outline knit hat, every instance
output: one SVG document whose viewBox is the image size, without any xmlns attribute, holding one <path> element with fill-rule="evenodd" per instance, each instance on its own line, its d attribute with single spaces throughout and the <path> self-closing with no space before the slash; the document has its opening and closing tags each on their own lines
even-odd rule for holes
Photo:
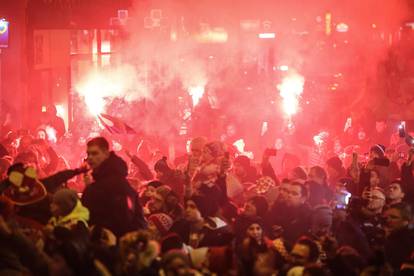
<svg viewBox="0 0 414 276">
<path fill-rule="evenodd" d="M 247 156 L 241 155 L 239 156 L 235 159 L 233 163 L 235 164 L 239 164 L 240 165 L 245 169 L 247 170 L 251 165 L 250 163 L 250 159 Z"/>
<path fill-rule="evenodd" d="M 150 216 L 149 215 L 148 221 L 153 223 L 161 234 L 162 235 L 164 235 L 168 233 L 173 224 L 173 221 L 171 217 L 166 214 L 162 213 L 157 213 L 159 214 L 154 214 Z"/>
<path fill-rule="evenodd" d="M 205 218 L 212 216 L 213 216 L 217 213 L 218 209 L 218 205 L 216 201 L 217 200 L 207 198 L 206 196 L 198 195 L 194 195 L 186 201 L 190 200 L 194 202 L 202 217 Z"/>
<path fill-rule="evenodd" d="M 167 157 L 164 156 L 163 158 L 159 160 L 155 163 L 154 168 L 155 171 L 159 171 L 163 173 L 167 173 L 171 171 L 171 168 L 168 166 L 167 161 Z"/>
<path fill-rule="evenodd" d="M 42 200 L 46 197 L 47 193 L 46 189 L 42 183 L 37 179 L 37 173 L 35 169 L 31 167 L 25 167 L 22 163 L 18 163 L 11 166 L 8 170 L 8 178 L 7 180 L 10 185 L 3 191 L 3 195 L 7 197 L 12 203 L 16 205 L 21 206 L 32 204 Z"/>
<path fill-rule="evenodd" d="M 58 205 L 64 215 L 68 215 L 75 207 L 78 200 L 78 198 L 77 194 L 73 190 L 67 189 L 59 189 L 53 196 L 53 202 L 57 205 Z"/>
<path fill-rule="evenodd" d="M 151 181 L 147 183 L 147 187 L 148 186 L 152 187 L 157 188 L 163 185 L 163 183 L 159 181 L 155 180 L 153 181 Z"/>
<path fill-rule="evenodd" d="M 326 164 L 330 167 L 334 168 L 335 170 L 339 172 L 339 171 L 343 170 L 343 166 L 342 162 L 340 158 L 336 156 L 329 158 L 326 162 Z"/>
<path fill-rule="evenodd" d="M 377 153 L 380 157 L 384 157 L 385 153 L 385 148 L 386 150 L 385 146 L 384 146 L 380 144 L 375 144 L 377 145 L 372 146 L 370 150 L 372 152 Z"/>
<path fill-rule="evenodd" d="M 264 218 L 269 208 L 268 203 L 265 197 L 261 196 L 254 196 L 247 201 L 251 202 L 256 208 L 257 216 L 263 218 Z"/>
<path fill-rule="evenodd" d="M 252 218 L 248 218 L 246 217 L 242 222 L 239 229 L 235 229 L 235 231 L 236 237 L 241 238 L 245 237 L 247 229 L 252 225 L 254 224 L 258 224 L 264 231 L 265 229 L 265 225 L 263 219 L 257 216 Z"/>
</svg>

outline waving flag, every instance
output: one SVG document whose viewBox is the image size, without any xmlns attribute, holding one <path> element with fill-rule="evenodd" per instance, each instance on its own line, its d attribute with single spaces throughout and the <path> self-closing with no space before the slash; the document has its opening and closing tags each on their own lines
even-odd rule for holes
<svg viewBox="0 0 414 276">
<path fill-rule="evenodd" d="M 110 133 L 115 134 L 136 134 L 135 130 L 120 119 L 109 115 L 107 114 L 102 113 L 98 115 L 99 120 L 101 123 Z"/>
</svg>

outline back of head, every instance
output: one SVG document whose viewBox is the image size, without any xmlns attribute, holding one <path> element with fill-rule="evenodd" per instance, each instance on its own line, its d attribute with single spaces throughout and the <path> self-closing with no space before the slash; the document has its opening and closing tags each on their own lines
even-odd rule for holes
<svg viewBox="0 0 414 276">
<path fill-rule="evenodd" d="M 315 166 L 310 169 L 310 175 L 311 179 L 313 175 L 313 177 L 317 177 L 319 179 L 325 180 L 327 179 L 327 175 L 325 170 L 321 167 L 319 166 Z"/>
<path fill-rule="evenodd" d="M 309 249 L 309 259 L 308 261 L 313 263 L 317 261 L 319 257 L 319 253 L 320 254 L 318 245 L 314 241 L 307 237 L 300 237 L 296 242 L 296 244 L 304 245 L 308 247 Z"/>
<path fill-rule="evenodd" d="M 100 148 L 100 149 L 105 151 L 109 151 L 109 142 L 103 137 L 97 137 L 92 139 L 87 143 L 87 147 L 96 146 Z"/>
<path fill-rule="evenodd" d="M 258 216 L 262 218 L 263 218 L 266 216 L 269 206 L 266 198 L 262 196 L 252 196 L 248 201 L 252 202 L 252 204 L 256 207 L 257 215 Z"/>
<path fill-rule="evenodd" d="M 68 189 L 59 189 L 53 196 L 53 202 L 57 205 L 58 205 L 62 212 L 61 216 L 62 215 L 67 215 L 72 212 L 72 211 L 76 206 L 78 199 L 78 197 L 75 191 Z"/>
<path fill-rule="evenodd" d="M 307 179 L 307 175 L 305 171 L 302 167 L 296 167 L 291 171 L 293 172 L 291 172 L 293 176 L 297 179 L 303 180 L 306 181 Z"/>
<path fill-rule="evenodd" d="M 339 172 L 343 170 L 343 166 L 342 161 L 339 157 L 335 156 L 330 158 L 326 161 L 326 163 L 327 165 L 332 168 Z"/>
</svg>

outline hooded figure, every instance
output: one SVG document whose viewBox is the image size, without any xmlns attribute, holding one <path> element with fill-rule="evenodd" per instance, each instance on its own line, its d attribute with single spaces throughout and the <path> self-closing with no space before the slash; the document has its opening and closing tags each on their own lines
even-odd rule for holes
<svg viewBox="0 0 414 276">
<path fill-rule="evenodd" d="M 82 203 L 90 210 L 90 224 L 97 225 L 107 228 L 111 231 L 118 237 L 130 231 L 135 230 L 144 226 L 144 220 L 142 212 L 142 208 L 139 202 L 138 195 L 129 184 L 126 178 L 128 174 L 127 165 L 124 161 L 113 152 L 110 152 L 109 157 L 93 170 L 93 176 L 94 182 L 86 187 L 83 194 Z"/>
</svg>

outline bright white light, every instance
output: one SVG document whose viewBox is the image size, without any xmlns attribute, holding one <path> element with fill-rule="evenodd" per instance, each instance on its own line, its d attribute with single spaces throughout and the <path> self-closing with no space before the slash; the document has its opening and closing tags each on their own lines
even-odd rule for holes
<svg viewBox="0 0 414 276">
<path fill-rule="evenodd" d="M 46 126 L 45 129 L 46 132 L 48 137 L 48 140 L 54 143 L 56 143 L 57 142 L 56 131 L 53 127 L 49 126 Z"/>
<path fill-rule="evenodd" d="M 288 71 L 289 69 L 290 68 L 286 65 L 281 65 L 280 67 L 279 65 L 279 70 L 282 71 Z"/>
<path fill-rule="evenodd" d="M 282 107 L 284 112 L 289 118 L 298 112 L 299 104 L 300 97 L 303 92 L 304 82 L 305 82 L 304 77 L 296 73 L 292 72 L 282 80 L 282 81 L 277 87 L 280 92 L 280 96 L 282 97 Z"/>
<path fill-rule="evenodd" d="M 264 122 L 262 123 L 261 136 L 265 136 L 264 135 L 268 130 L 268 122 Z"/>
<path fill-rule="evenodd" d="M 244 153 L 245 143 L 243 139 L 240 139 L 236 141 L 232 144 L 237 148 L 238 152 L 243 153 Z"/>
<path fill-rule="evenodd" d="M 57 106 L 56 104 L 57 115 L 62 118 L 66 117 L 65 116 L 65 110 L 63 105 L 59 104 Z"/>
<path fill-rule="evenodd" d="M 204 86 L 191 86 L 193 87 L 189 87 L 188 92 L 191 97 L 192 97 L 193 107 L 196 107 L 199 103 L 204 94 L 205 91 Z"/>
<path fill-rule="evenodd" d="M 313 137 L 314 142 L 316 146 L 321 147 L 325 142 L 329 135 L 329 133 L 325 131 L 323 131 L 319 133 Z"/>
<path fill-rule="evenodd" d="M 258 37 L 261 39 L 274 39 L 276 37 L 275 33 L 260 33 L 259 35 L 258 33 Z"/>
<path fill-rule="evenodd" d="M 96 116 L 105 111 L 105 96 L 113 95 L 114 98 L 121 93 L 119 92 L 123 89 L 120 81 L 113 81 L 102 75 L 98 73 L 90 75 L 88 79 L 82 84 L 77 89 L 80 95 L 82 95 L 89 111 L 92 115 Z"/>
<path fill-rule="evenodd" d="M 349 28 L 349 26 L 345 23 L 339 23 L 338 25 L 337 23 L 336 30 L 338 32 L 342 32 L 340 33 L 347 32 L 348 32 Z"/>
</svg>

